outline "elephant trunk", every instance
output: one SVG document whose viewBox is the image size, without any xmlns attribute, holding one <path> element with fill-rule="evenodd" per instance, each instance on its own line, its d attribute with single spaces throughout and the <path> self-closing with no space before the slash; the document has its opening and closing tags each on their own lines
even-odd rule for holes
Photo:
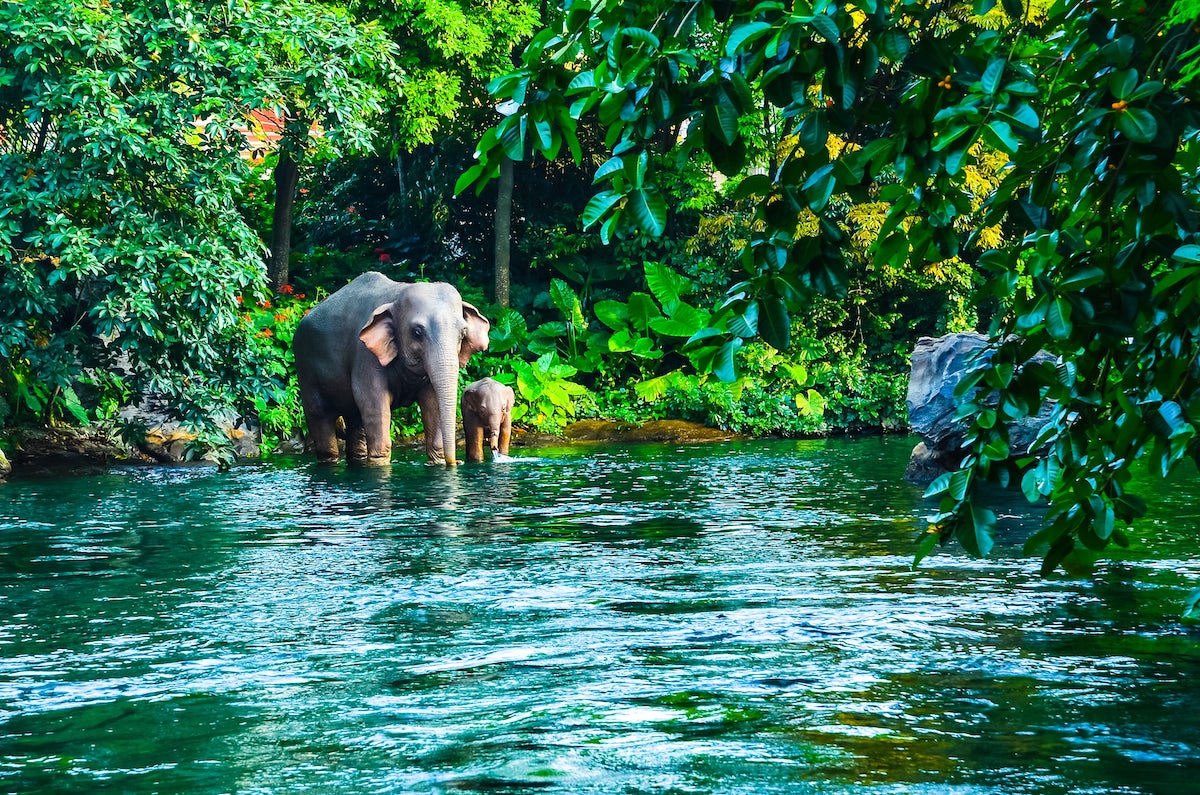
<svg viewBox="0 0 1200 795">
<path fill-rule="evenodd" d="M 448 466 L 456 466 L 456 425 L 458 401 L 458 365 L 457 352 L 453 352 L 446 361 L 439 361 L 435 369 L 431 370 L 430 378 L 439 412 L 443 462 Z"/>
</svg>

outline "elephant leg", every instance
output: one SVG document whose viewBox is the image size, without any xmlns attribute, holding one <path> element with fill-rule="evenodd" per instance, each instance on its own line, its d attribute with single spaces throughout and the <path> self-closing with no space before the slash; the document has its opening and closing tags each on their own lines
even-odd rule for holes
<svg viewBox="0 0 1200 795">
<path fill-rule="evenodd" d="M 328 415 L 315 404 L 315 400 L 302 393 L 302 405 L 308 429 L 308 439 L 319 463 L 336 463 L 339 458 L 339 452 L 336 428 L 336 417 Z"/>
<path fill-rule="evenodd" d="M 392 447 L 391 434 L 391 395 L 381 377 L 370 379 L 364 379 L 354 384 L 354 396 L 358 411 L 357 425 L 361 429 L 354 435 L 362 439 L 361 443 L 356 440 L 356 447 L 360 444 L 363 454 L 361 460 L 368 464 L 390 464 Z M 349 450 L 350 436 L 348 427 L 347 445 Z"/>
<path fill-rule="evenodd" d="M 346 456 L 348 460 L 360 462 L 368 458 L 368 446 L 362 420 L 358 417 L 347 417 L 346 422 Z"/>
<path fill-rule="evenodd" d="M 390 462 L 392 446 L 391 435 L 391 422 L 390 411 L 374 411 L 363 417 L 361 434 L 363 441 L 364 455 L 362 460 L 369 464 L 385 464 Z"/>
<path fill-rule="evenodd" d="M 466 460 L 473 462 L 480 462 L 484 461 L 483 446 L 484 436 L 483 427 L 476 417 L 469 413 L 464 413 L 463 422 L 464 426 L 466 450 Z"/>
<path fill-rule="evenodd" d="M 511 438 L 511 414 L 506 414 L 502 420 L 499 435 L 498 452 L 508 456 Z"/>
<path fill-rule="evenodd" d="M 421 389 L 417 396 L 417 400 L 421 413 L 427 457 L 430 464 L 446 464 L 446 448 L 443 443 L 441 428 L 441 414 L 436 396 L 432 388 Z M 451 438 L 448 442 L 452 457 L 456 439 Z"/>
</svg>

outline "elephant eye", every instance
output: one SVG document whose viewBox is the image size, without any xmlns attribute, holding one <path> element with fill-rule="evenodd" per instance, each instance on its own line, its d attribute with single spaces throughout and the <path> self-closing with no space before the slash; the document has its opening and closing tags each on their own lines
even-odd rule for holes
<svg viewBox="0 0 1200 795">
<path fill-rule="evenodd" d="M 423 326 L 419 325 L 413 325 L 411 330 L 412 334 L 415 339 L 422 339 L 425 335 L 425 330 Z"/>
</svg>

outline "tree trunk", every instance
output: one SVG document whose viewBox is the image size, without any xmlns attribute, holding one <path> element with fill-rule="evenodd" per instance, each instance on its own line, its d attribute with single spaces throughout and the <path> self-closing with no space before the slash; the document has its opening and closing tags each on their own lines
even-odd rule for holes
<svg viewBox="0 0 1200 795">
<path fill-rule="evenodd" d="M 268 277 L 271 287 L 277 291 L 289 283 L 289 270 L 290 240 L 293 212 L 299 173 L 298 165 L 287 148 L 280 150 L 279 161 L 274 170 L 274 181 L 275 189 L 272 231 L 272 239 L 268 264 Z"/>
<path fill-rule="evenodd" d="M 512 199 L 514 183 L 514 170 L 513 161 L 505 155 L 501 161 L 494 221 L 495 237 L 495 302 L 506 309 L 509 305 L 511 241 Z"/>
</svg>

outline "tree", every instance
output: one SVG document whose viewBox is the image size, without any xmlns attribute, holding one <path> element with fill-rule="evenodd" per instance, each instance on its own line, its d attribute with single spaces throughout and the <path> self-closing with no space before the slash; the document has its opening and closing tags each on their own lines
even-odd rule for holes
<svg viewBox="0 0 1200 795">
<path fill-rule="evenodd" d="M 1196 187 L 1199 115 L 1195 82 L 1197 30 L 1190 22 L 1168 20 L 1169 4 L 1130 0 L 994 3 L 765 2 L 750 6 L 725 2 L 604 4 L 567 0 L 560 26 L 536 33 L 519 68 L 492 83 L 493 97 L 518 106 L 480 139 L 479 160 L 460 180 L 459 188 L 496 177 L 502 157 L 523 158 L 527 147 L 551 159 L 566 151 L 579 160 L 577 125 L 592 119 L 605 127 L 611 156 L 595 173 L 600 189 L 582 216 L 606 240 L 633 234 L 661 235 L 669 212 L 649 155 L 665 145 L 681 158 L 707 158 L 723 175 L 741 175 L 752 162 L 741 121 L 765 104 L 776 109 L 797 144 L 769 172 L 745 176 L 736 191 L 754 204 L 754 232 L 731 258 L 729 270 L 742 272 L 706 328 L 689 343 L 716 372 L 732 377 L 738 349 L 754 335 L 781 349 L 789 343 L 792 317 L 816 295 L 840 296 L 846 289 L 845 232 L 831 217 L 839 205 L 883 200 L 890 206 L 872 247 L 874 261 L 895 268 L 921 268 L 966 253 L 983 229 L 1004 228 L 1005 234 L 981 254 L 970 254 L 999 309 L 991 325 L 995 351 L 968 382 L 963 413 L 969 426 L 964 467 L 933 484 L 942 511 L 919 546 L 918 558 L 954 537 L 976 555 L 989 551 L 996 519 L 977 493 L 983 481 L 1021 486 L 1029 500 L 1049 504 L 1045 529 L 1028 541 L 1050 572 L 1081 546 L 1091 552 L 1126 540 L 1122 528 L 1145 508 L 1128 489 L 1134 461 L 1145 458 L 1163 475 L 1200 452 L 1200 204 Z M 1055 407 L 1038 462 L 1008 445 L 1006 422 L 1034 413 L 1048 399 Z M 969 167 L 998 152 L 1008 159 L 1003 181 L 982 197 L 968 183 Z M 1038 349 L 1050 352 L 1059 364 L 1024 366 Z M 958 220 L 977 211 L 981 221 L 964 235 Z"/>
<path fill-rule="evenodd" d="M 267 71 L 254 86 L 269 99 L 269 114 L 278 131 L 273 173 L 274 199 L 268 277 L 274 290 L 288 283 L 293 208 L 303 163 L 371 150 L 375 125 L 390 95 L 399 95 L 400 79 L 394 59 L 395 49 L 382 28 L 374 22 L 356 22 L 344 8 L 313 2 L 277 2 L 278 14 L 269 25 L 253 28 L 254 37 L 243 43 L 266 61 Z"/>
<path fill-rule="evenodd" d="M 24 412 L 46 421 L 67 412 L 84 421 L 93 409 L 108 411 L 151 391 L 163 394 L 177 415 L 199 427 L 240 397 L 276 388 L 272 367 L 254 358 L 240 301 L 266 301 L 263 246 L 239 211 L 240 198 L 251 186 L 246 156 L 248 118 L 253 110 L 280 107 L 294 77 L 281 70 L 279 53 L 264 48 L 266 40 L 307 63 L 313 73 L 327 68 L 320 37 L 308 36 L 304 22 L 327 12 L 326 8 L 296 1 L 241 4 L 147 0 L 31 0 L 0 5 L 0 163 L 0 377 L 0 424 Z M 360 108 L 325 104 L 326 118 L 353 119 Z M 358 128 L 330 126 L 325 136 L 332 142 Z"/>
<path fill-rule="evenodd" d="M 494 223 L 495 237 L 495 247 L 494 266 L 495 272 L 494 291 L 496 303 L 504 308 L 508 308 L 510 300 L 511 227 L 513 186 L 515 178 L 513 164 L 510 159 L 505 159 L 500 166 Z"/>
<path fill-rule="evenodd" d="M 519 44 L 526 41 L 538 23 L 537 7 L 528 0 L 490 0 L 486 2 L 445 2 L 441 0 L 404 0 L 380 4 L 371 0 L 361 0 L 356 7 L 359 17 L 375 19 L 389 32 L 402 55 L 400 63 L 405 72 L 409 89 L 390 106 L 392 145 L 402 189 L 406 162 L 419 147 L 428 147 L 447 132 L 461 137 L 474 136 L 480 127 L 490 123 L 496 111 L 486 104 L 485 86 L 492 78 L 513 68 L 512 54 Z M 505 290 L 507 241 L 495 240 L 496 290 Z M 505 234 L 505 219 L 511 216 L 511 206 L 504 207 L 501 195 L 496 206 L 495 230 L 498 235 Z"/>
</svg>

